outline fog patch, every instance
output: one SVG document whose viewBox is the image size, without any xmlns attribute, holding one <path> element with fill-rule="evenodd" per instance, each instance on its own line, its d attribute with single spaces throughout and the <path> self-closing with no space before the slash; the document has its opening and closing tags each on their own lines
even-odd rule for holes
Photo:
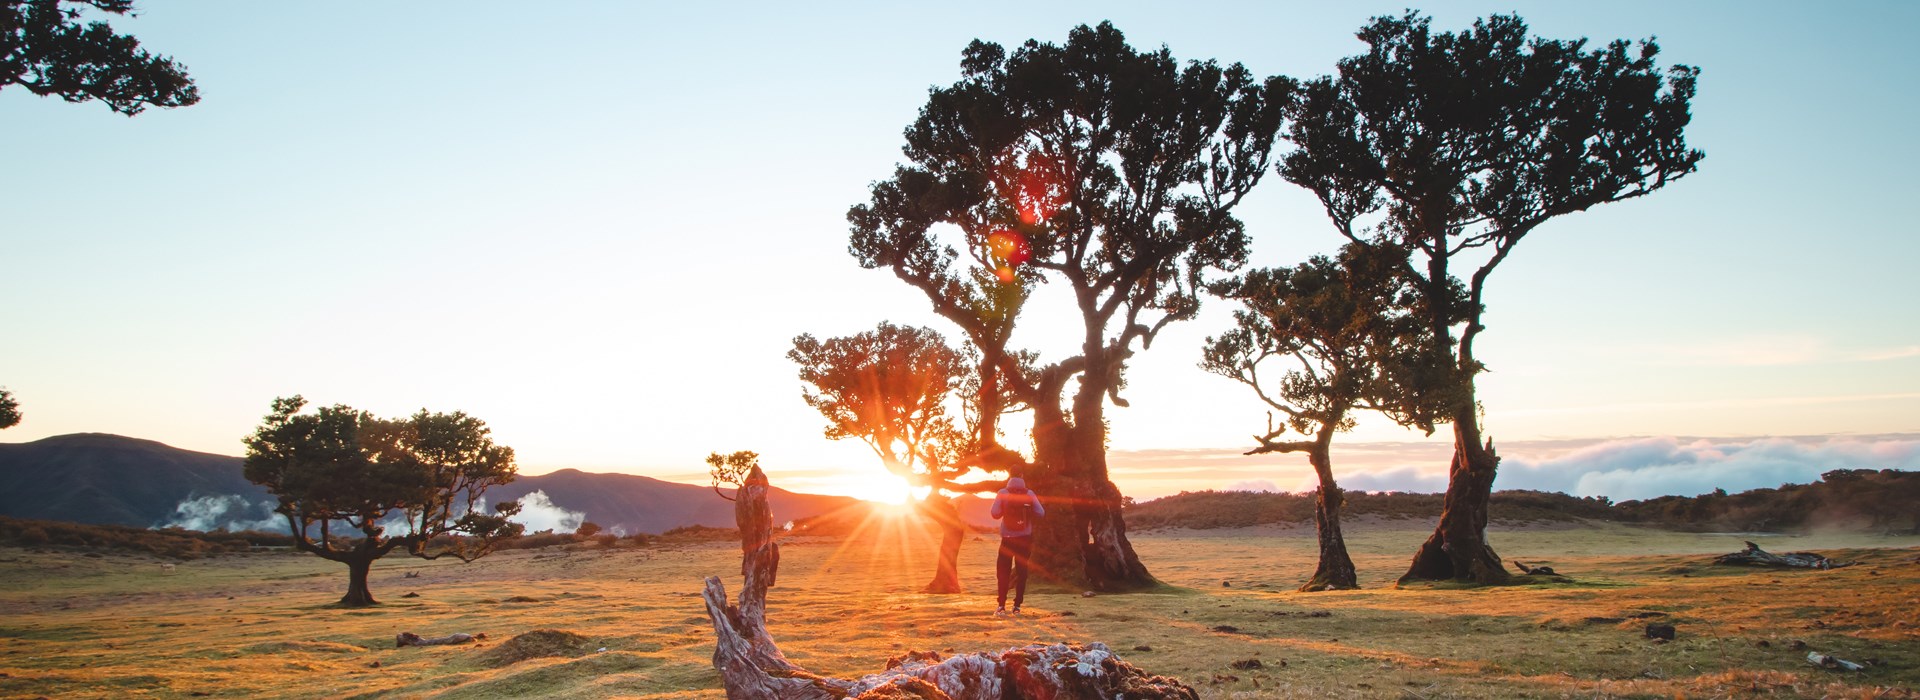
<svg viewBox="0 0 1920 700">
<path fill-rule="evenodd" d="M 1578 496 L 1604 496 L 1617 500 L 1641 500 L 1667 495 L 1693 496 L 1723 489 L 1729 493 L 1817 481 L 1824 472 L 1839 469 L 1920 469 L 1920 440 L 1900 439 L 1830 438 L 1818 441 L 1772 438 L 1717 440 L 1661 437 L 1608 441 L 1536 461 L 1511 457 L 1503 461 L 1495 489 L 1531 489 L 1561 491 Z"/>
<path fill-rule="evenodd" d="M 521 506 L 521 511 L 509 520 L 522 524 L 528 532 L 551 530 L 557 533 L 571 533 L 577 530 L 586 518 L 583 512 L 567 510 L 554 504 L 543 490 L 536 490 L 517 499 Z"/>
<path fill-rule="evenodd" d="M 286 521 L 272 512 L 272 501 L 264 501 L 257 505 L 247 501 L 245 497 L 235 494 L 189 497 L 176 505 L 174 515 L 154 528 L 178 528 L 200 531 L 226 530 L 231 531 L 253 530 L 287 532 Z"/>
</svg>

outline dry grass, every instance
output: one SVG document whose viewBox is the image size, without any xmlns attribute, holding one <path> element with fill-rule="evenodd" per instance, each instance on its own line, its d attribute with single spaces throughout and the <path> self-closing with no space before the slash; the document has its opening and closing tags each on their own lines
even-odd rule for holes
<svg viewBox="0 0 1920 700">
<path fill-rule="evenodd" d="M 1347 527 L 1363 591 L 1295 594 L 1312 567 L 1315 543 L 1307 527 L 1143 534 L 1135 541 L 1145 561 L 1170 587 L 1161 593 L 1083 598 L 1068 591 L 1030 594 L 1027 615 L 1009 620 L 992 617 L 991 539 L 967 543 L 961 564 L 968 595 L 932 596 L 914 592 L 932 575 L 931 544 L 919 530 L 883 520 L 851 540 L 797 539 L 784 543 L 780 584 L 772 591 L 771 630 L 791 659 L 823 675 L 853 676 L 875 671 L 902 651 L 995 649 L 1035 641 L 1105 641 L 1143 670 L 1182 677 L 1208 698 L 1357 697 L 1911 697 L 1920 677 L 1920 539 L 1868 536 L 1768 537 L 1769 550 L 1816 549 L 1862 565 L 1828 572 L 1733 569 L 1705 565 L 1711 555 L 1740 549 L 1740 537 L 1662 532 L 1615 526 L 1507 529 L 1493 535 L 1506 558 L 1551 565 L 1578 583 L 1481 589 L 1389 587 L 1428 530 L 1420 521 L 1360 521 Z M 697 594 L 702 576 L 721 574 L 738 589 L 738 549 L 732 542 L 644 549 L 503 552 L 471 565 L 390 558 L 376 566 L 372 586 L 385 605 L 359 611 L 331 607 L 346 584 L 343 567 L 298 554 L 233 555 L 177 564 L 171 574 L 153 557 L 0 551 L 0 697 L 724 697 L 709 661 L 712 634 Z M 392 637 L 403 630 L 427 636 L 487 632 L 477 645 L 395 649 Z M 1863 674 L 1845 674 L 1812 668 L 1793 641 L 1849 660 L 1882 662 Z M 516 654 L 506 642 L 535 630 L 550 630 L 559 656 Z M 1678 626 L 1676 641 L 1655 644 L 1640 633 L 1650 619 Z"/>
</svg>

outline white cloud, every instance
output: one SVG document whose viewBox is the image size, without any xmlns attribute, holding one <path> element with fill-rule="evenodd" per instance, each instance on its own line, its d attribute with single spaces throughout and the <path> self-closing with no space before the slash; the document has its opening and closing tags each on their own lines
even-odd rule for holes
<svg viewBox="0 0 1920 700">
<path fill-rule="evenodd" d="M 1920 439 L 1907 436 L 1896 438 L 1862 438 L 1840 437 L 1823 439 L 1761 438 L 1708 440 L 1665 437 L 1605 441 L 1538 461 L 1510 456 L 1504 463 L 1495 488 L 1526 488 L 1563 491 L 1580 496 L 1606 496 L 1617 500 L 1644 499 L 1666 495 L 1696 495 L 1722 489 L 1734 493 L 1750 489 L 1816 481 L 1823 472 L 1840 468 L 1920 470 Z"/>
<path fill-rule="evenodd" d="M 536 490 L 518 499 L 521 506 L 520 512 L 512 517 L 511 521 L 523 524 L 528 532 L 535 532 L 549 529 L 559 533 L 571 533 L 578 529 L 585 518 L 584 513 L 565 509 L 555 505 L 543 490 Z"/>
<path fill-rule="evenodd" d="M 283 531 L 287 529 L 285 520 L 271 513 L 274 505 L 270 502 L 261 502 L 258 512 L 265 516 L 256 518 L 254 506 L 237 494 L 191 497 L 176 505 L 175 514 L 156 528 L 176 527 L 200 531 L 226 530 L 233 531 L 248 530 Z"/>
<path fill-rule="evenodd" d="M 1222 490 L 1229 491 L 1246 491 L 1278 493 L 1283 490 L 1270 480 L 1244 480 L 1234 482 L 1225 486 Z"/>
</svg>

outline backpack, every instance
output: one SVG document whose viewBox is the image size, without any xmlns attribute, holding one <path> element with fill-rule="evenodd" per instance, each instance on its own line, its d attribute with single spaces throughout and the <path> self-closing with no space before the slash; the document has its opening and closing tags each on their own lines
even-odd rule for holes
<svg viewBox="0 0 1920 700">
<path fill-rule="evenodd" d="M 1003 507 L 1003 520 L 1004 528 L 1009 531 L 1017 531 L 1028 530 L 1031 524 L 1032 504 L 1031 492 L 1020 494 L 1021 498 L 1017 504 L 1010 499 Z"/>
</svg>

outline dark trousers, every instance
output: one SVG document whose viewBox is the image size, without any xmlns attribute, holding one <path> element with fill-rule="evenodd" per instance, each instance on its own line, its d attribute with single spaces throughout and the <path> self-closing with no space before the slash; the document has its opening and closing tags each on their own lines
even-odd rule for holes
<svg viewBox="0 0 1920 700">
<path fill-rule="evenodd" d="M 1030 564 L 1030 557 L 1032 546 L 1032 535 L 1003 537 L 998 552 L 995 565 L 997 584 L 997 596 L 999 606 L 1004 608 L 1010 586 L 1014 592 L 1014 604 L 1016 608 L 1022 605 Z"/>
</svg>

